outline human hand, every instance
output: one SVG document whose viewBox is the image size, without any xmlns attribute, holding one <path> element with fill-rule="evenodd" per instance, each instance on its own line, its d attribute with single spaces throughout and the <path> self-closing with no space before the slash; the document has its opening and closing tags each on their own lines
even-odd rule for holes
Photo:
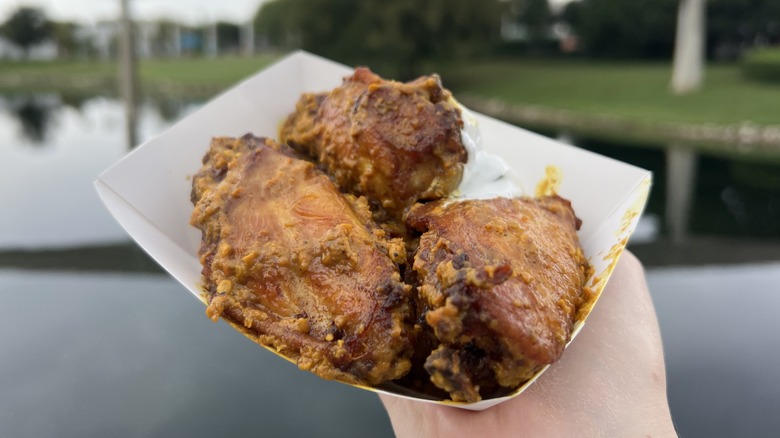
<svg viewBox="0 0 780 438">
<path fill-rule="evenodd" d="M 476 412 L 384 395 L 379 396 L 389 415 L 396 435 L 400 437 L 518 436 L 543 437 L 676 437 L 667 401 L 664 360 L 659 328 L 641 263 L 627 250 L 621 258 L 587 323 L 560 359 L 523 393 L 515 398 L 483 411 Z"/>
</svg>

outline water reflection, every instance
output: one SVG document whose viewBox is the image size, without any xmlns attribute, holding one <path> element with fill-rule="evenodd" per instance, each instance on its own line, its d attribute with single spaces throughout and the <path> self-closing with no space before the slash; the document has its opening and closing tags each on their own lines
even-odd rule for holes
<svg viewBox="0 0 780 438">
<path fill-rule="evenodd" d="M 81 111 L 86 103 L 87 102 L 95 98 L 95 96 L 86 95 L 82 93 L 63 93 L 59 95 L 62 105 L 70 107 L 76 110 Z"/>
<path fill-rule="evenodd" d="M 181 118 L 181 114 L 197 107 L 201 103 L 198 101 L 193 101 L 186 99 L 170 97 L 169 98 L 151 99 L 146 99 L 145 104 L 153 107 L 164 121 L 169 122 L 174 122 Z"/>
<path fill-rule="evenodd" d="M 57 265 L 54 261 L 66 254 L 96 268 L 112 270 L 139 256 L 126 234 L 107 213 L 95 194 L 92 184 L 98 174 L 125 155 L 123 106 L 116 98 L 97 96 L 46 94 L 0 95 L 0 162 L 7 163 L 0 181 L 0 196 L 5 214 L 0 215 L 0 265 L 7 265 L 8 260 L 42 260 L 41 255 L 29 251 L 94 247 L 85 253 L 50 251 L 47 268 Z M 686 220 L 686 232 L 695 238 L 705 237 L 709 242 L 693 252 L 707 253 L 723 246 L 723 242 L 750 242 L 750 246 L 733 251 L 732 263 L 756 253 L 754 260 L 775 259 L 780 255 L 780 164 L 748 162 L 713 156 L 699 156 L 696 160 L 698 170 L 692 189 L 691 213 Z M 662 245 L 669 237 L 667 195 L 673 188 L 668 187 L 667 156 L 663 148 L 641 147 L 569 135 L 567 140 L 579 146 L 654 171 L 654 184 L 646 212 L 631 243 L 654 248 L 646 257 L 648 264 L 687 262 L 697 254 Z M 158 134 L 201 104 L 198 100 L 183 98 L 161 98 L 156 96 L 144 99 L 139 110 L 139 136 L 143 140 Z M 95 263 L 110 252 L 117 262 L 109 267 L 104 263 Z M 148 270 L 147 260 L 139 259 L 138 270 Z M 669 251 L 681 253 L 676 260 Z M 768 243 L 760 249 L 755 242 Z"/>
<path fill-rule="evenodd" d="M 30 95 L 0 95 L 0 162 L 5 163 L 0 190 L 4 214 L 0 215 L 0 250 L 73 247 L 127 241 L 126 234 L 107 213 L 94 192 L 93 183 L 99 173 L 125 155 L 123 106 L 117 99 L 96 96 L 79 98 L 71 96 L 66 98 L 55 94 L 34 94 Z M 161 133 L 177 118 L 194 107 L 195 103 L 178 101 L 171 104 L 163 112 L 149 102 L 144 102 L 139 111 L 139 133 L 142 140 Z"/>
<path fill-rule="evenodd" d="M 28 140 L 28 144 L 37 147 L 46 146 L 46 137 L 55 112 L 61 103 L 57 96 L 52 94 L 45 94 L 41 95 L 18 95 L 5 99 L 2 103 L 2 108 L 17 119 L 17 131 Z"/>
<path fill-rule="evenodd" d="M 23 133 L 30 139 L 33 144 L 43 144 L 44 142 L 49 122 L 51 118 L 52 108 L 44 103 L 40 100 L 31 98 L 25 100 L 13 109 L 21 124 Z"/>
<path fill-rule="evenodd" d="M 780 163 L 750 161 L 718 156 L 700 154 L 697 158 L 697 170 L 692 189 L 691 212 L 686 231 L 690 235 L 734 237 L 771 238 L 780 239 Z M 665 220 L 657 220 L 667 217 L 666 195 L 680 188 L 668 186 L 668 170 L 665 148 L 622 144 L 604 140 L 567 135 L 566 139 L 572 144 L 652 171 L 654 175 L 653 184 L 645 215 L 661 230 L 655 237 L 662 238 L 669 235 L 669 230 Z M 644 224 L 650 228 L 653 224 Z"/>
</svg>

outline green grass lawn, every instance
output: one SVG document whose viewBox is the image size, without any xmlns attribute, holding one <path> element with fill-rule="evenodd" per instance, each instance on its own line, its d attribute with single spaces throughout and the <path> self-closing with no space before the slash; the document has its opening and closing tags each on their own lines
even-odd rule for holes
<svg viewBox="0 0 780 438">
<path fill-rule="evenodd" d="M 700 92 L 686 96 L 672 96 L 668 90 L 670 65 L 656 63 L 614 63 L 558 60 L 552 61 L 531 60 L 499 61 L 481 60 L 439 65 L 430 69 L 441 74 L 445 85 L 458 94 L 464 93 L 484 97 L 495 97 L 512 104 L 541 106 L 571 110 L 583 114 L 614 115 L 640 121 L 664 121 L 698 123 L 731 124 L 747 121 L 763 125 L 780 124 L 780 85 L 752 81 L 743 77 L 738 65 L 712 65 L 707 68 L 704 88 Z M 252 74 L 277 59 L 278 55 L 261 55 L 253 57 L 228 57 L 216 59 L 194 58 L 174 60 L 148 60 L 140 63 L 140 78 L 145 85 L 183 85 L 178 92 L 186 92 L 186 85 L 205 86 L 207 92 L 216 92 Z M 0 83 L 4 75 L 40 76 L 46 78 L 44 85 L 51 88 L 67 87 L 69 78 L 115 78 L 118 66 L 105 62 L 56 61 L 41 62 L 0 63 Z"/>
<path fill-rule="evenodd" d="M 197 84 L 211 84 L 223 86 L 229 86 L 254 73 L 276 60 L 279 56 L 271 55 L 259 55 L 252 57 L 225 57 L 214 60 L 196 58 L 190 59 L 145 61 L 140 63 L 139 69 L 141 79 L 148 81 L 172 81 Z"/>
<path fill-rule="evenodd" d="M 0 75 L 21 73 L 22 74 L 54 74 L 66 76 L 71 75 L 97 75 L 114 74 L 117 68 L 115 64 L 110 62 L 90 61 L 63 60 L 47 61 L 9 61 L 5 60 L 0 62 Z"/>
<path fill-rule="evenodd" d="M 144 84 L 171 83 L 190 85 L 205 85 L 221 88 L 227 87 L 256 72 L 277 59 L 278 55 L 259 55 L 252 57 L 223 57 L 218 59 L 190 58 L 171 60 L 146 60 L 139 62 L 139 78 Z M 109 80 L 115 78 L 118 72 L 118 64 L 110 62 L 85 61 L 8 62 L 0 62 L 0 80 L 5 75 L 20 75 L 27 78 L 47 78 L 47 88 L 58 89 L 71 87 L 74 78 L 104 78 Z"/>
<path fill-rule="evenodd" d="M 496 97 L 509 103 L 566 109 L 582 113 L 620 116 L 643 121 L 660 121 L 729 124 L 747 121 L 763 125 L 780 124 L 780 85 L 755 82 L 743 77 L 737 65 L 711 65 L 707 67 L 704 87 L 697 93 L 685 96 L 674 96 L 667 90 L 672 68 L 665 64 L 639 63 L 597 63 L 582 61 L 494 61 L 444 65 L 439 67 L 445 86 L 451 87 L 455 93 L 467 93 L 484 97 Z"/>
</svg>

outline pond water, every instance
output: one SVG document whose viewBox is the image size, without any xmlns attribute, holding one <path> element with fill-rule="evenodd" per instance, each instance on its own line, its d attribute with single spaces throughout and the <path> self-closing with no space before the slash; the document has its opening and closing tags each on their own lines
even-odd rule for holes
<svg viewBox="0 0 780 438">
<path fill-rule="evenodd" d="M 19 248 L 35 249 L 81 246 L 128 240 L 126 234 L 113 220 L 99 201 L 92 185 L 98 174 L 127 153 L 123 108 L 119 100 L 103 97 L 68 97 L 56 94 L 0 95 L 0 160 L 4 165 L 0 193 L 6 214 L 0 215 L 0 249 Z M 181 101 L 147 101 L 141 106 L 138 129 L 140 138 L 145 139 L 162 132 L 176 119 L 193 108 L 192 104 Z"/>
<path fill-rule="evenodd" d="M 156 269 L 112 219 L 98 199 L 92 184 L 98 174 L 127 153 L 122 104 L 112 97 L 48 94 L 0 94 L 0 161 L 4 166 L 0 188 L 0 296 L 6 305 L 0 307 L 0 350 L 9 352 L 0 365 L 0 415 L 0 436 L 163 436 L 185 434 L 189 436 L 242 435 L 263 430 L 272 435 L 392 436 L 389 424 L 375 396 L 311 376 L 255 346 L 224 324 L 215 326 L 206 320 L 201 304 L 169 276 L 99 272 L 77 273 L 62 271 L 152 271 Z M 682 436 L 775 436 L 780 423 L 767 406 L 776 406 L 780 397 L 778 356 L 766 345 L 777 345 L 779 333 L 772 318 L 780 263 L 742 267 L 650 269 L 648 275 L 665 343 L 670 404 Z M 662 149 L 642 148 L 568 136 L 577 145 L 654 171 L 655 181 L 647 211 L 636 236 L 633 249 L 654 248 L 643 260 L 651 266 L 662 259 L 687 261 L 697 253 L 734 252 L 733 263 L 761 252 L 761 260 L 780 260 L 780 166 L 700 155 L 687 233 L 716 242 L 674 259 L 665 241 L 665 156 Z M 157 98 L 144 100 L 139 113 L 139 139 L 144 140 L 158 134 L 199 105 L 198 100 Z M 704 302 L 709 320 L 733 322 L 715 328 L 692 316 L 700 314 Z M 35 309 L 33 317 L 18 309 Z M 29 266 L 43 271 L 30 276 Z M 734 302 L 743 303 L 736 316 Z M 755 302 L 770 303 L 755 310 Z M 755 242 L 771 243 L 757 248 Z"/>
<path fill-rule="evenodd" d="M 0 162 L 5 164 L 0 191 L 7 214 L 0 215 L 0 252 L 11 249 L 37 250 L 128 243 L 127 236 L 106 212 L 95 194 L 92 184 L 98 174 L 124 155 L 129 150 L 125 144 L 123 109 L 120 101 L 112 97 L 29 93 L 0 95 Z M 767 164 L 712 156 L 699 156 L 690 216 L 685 230 L 688 235 L 750 240 L 761 239 L 780 242 L 780 162 Z M 567 141 L 602 154 L 654 171 L 654 184 L 647 210 L 632 243 L 645 245 L 663 241 L 667 231 L 665 224 L 666 168 L 665 154 L 662 148 L 637 147 L 592 139 L 565 136 Z M 139 113 L 139 138 L 143 140 L 160 133 L 202 102 L 190 99 L 158 98 L 144 100 Z M 648 256 L 653 264 L 652 250 Z M 559 137 L 559 133 L 544 133 Z"/>
<path fill-rule="evenodd" d="M 694 183 L 690 220 L 687 229 L 688 233 L 695 235 L 780 238 L 780 162 L 762 162 L 708 155 L 699 155 Z M 652 171 L 654 175 L 653 187 L 645 214 L 660 226 L 659 235 L 665 234 L 665 197 L 668 190 L 666 178 L 666 155 L 663 147 L 632 146 L 601 140 L 575 137 L 570 139 L 576 145 Z"/>
</svg>

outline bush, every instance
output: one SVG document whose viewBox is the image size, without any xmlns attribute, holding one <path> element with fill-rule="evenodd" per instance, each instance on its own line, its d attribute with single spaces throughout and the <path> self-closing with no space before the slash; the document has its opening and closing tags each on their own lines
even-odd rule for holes
<svg viewBox="0 0 780 438">
<path fill-rule="evenodd" d="M 742 62 L 742 68 L 745 75 L 752 79 L 780 83 L 780 47 L 754 49 L 746 53 Z"/>
</svg>

